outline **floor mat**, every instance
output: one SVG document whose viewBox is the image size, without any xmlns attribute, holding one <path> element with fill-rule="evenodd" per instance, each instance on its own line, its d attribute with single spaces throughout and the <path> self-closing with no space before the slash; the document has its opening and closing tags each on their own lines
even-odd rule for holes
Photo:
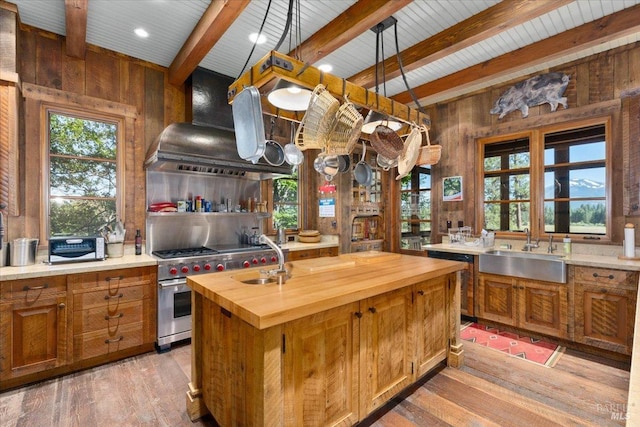
<svg viewBox="0 0 640 427">
<path fill-rule="evenodd" d="M 564 347 L 537 339 L 505 331 L 500 331 L 499 329 L 475 323 L 467 323 L 461 326 L 461 339 L 472 342 L 509 354 L 509 355 L 533 362 L 548 367 L 553 367 L 563 353 L 565 349 Z"/>
</svg>

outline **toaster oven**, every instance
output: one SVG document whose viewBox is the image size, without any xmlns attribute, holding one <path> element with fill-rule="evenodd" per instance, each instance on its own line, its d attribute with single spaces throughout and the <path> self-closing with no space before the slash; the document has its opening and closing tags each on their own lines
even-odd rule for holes
<svg viewBox="0 0 640 427">
<path fill-rule="evenodd" d="M 54 237 L 49 239 L 49 252 L 48 263 L 53 264 L 89 261 L 105 260 L 105 242 L 103 237 Z"/>
</svg>

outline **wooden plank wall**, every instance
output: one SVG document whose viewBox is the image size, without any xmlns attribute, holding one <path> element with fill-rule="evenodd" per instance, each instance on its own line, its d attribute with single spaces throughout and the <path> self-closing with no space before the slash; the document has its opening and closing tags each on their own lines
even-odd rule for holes
<svg viewBox="0 0 640 427">
<path fill-rule="evenodd" d="M 145 230 L 145 176 L 143 164 L 147 149 L 163 128 L 171 122 L 184 121 L 185 115 L 184 85 L 178 87 L 168 84 L 168 69 L 93 46 L 88 46 L 85 58 L 79 59 L 66 56 L 65 38 L 24 25 L 20 32 L 18 51 L 18 64 L 21 81 L 60 91 L 64 94 L 56 103 L 64 104 L 66 99 L 73 102 L 90 97 L 96 100 L 118 103 L 136 110 L 137 118 L 125 121 L 127 139 L 124 143 L 125 170 L 123 176 L 125 184 L 123 217 L 128 231 L 127 236 L 132 240 L 137 229 Z M 40 193 L 41 180 L 25 179 L 26 174 L 37 173 L 40 168 L 27 167 L 24 163 L 20 169 L 19 180 L 23 189 L 25 181 L 31 183 L 20 197 L 25 208 L 25 213 L 10 220 L 7 237 L 12 238 L 26 235 L 43 238 L 38 234 L 42 205 Z M 39 153 L 41 142 L 32 137 L 28 130 L 31 126 L 38 126 L 39 117 L 26 117 L 25 122 L 26 137 L 21 152 Z"/>
<path fill-rule="evenodd" d="M 442 145 L 442 159 L 432 170 L 432 192 L 433 232 L 432 241 L 439 243 L 446 232 L 446 221 L 450 220 L 455 224 L 462 219 L 466 225 L 475 226 L 477 233 L 483 226 L 476 222 L 475 203 L 482 195 L 476 194 L 476 159 L 477 147 L 476 138 L 486 136 L 517 131 L 575 119 L 604 114 L 612 116 L 613 153 L 623 153 L 623 139 L 629 135 L 628 130 L 623 132 L 621 93 L 640 87 L 640 42 L 614 49 L 517 79 L 511 82 L 439 104 L 427 106 L 427 112 L 432 118 L 431 142 Z M 530 108 L 528 118 L 522 118 L 520 111 L 512 112 L 500 120 L 489 112 L 497 98 L 513 84 L 535 75 L 553 71 L 563 72 L 570 75 L 570 82 L 565 93 L 569 107 L 565 112 L 561 106 L 552 114 L 548 104 Z M 640 227 L 640 219 L 625 216 L 623 205 L 627 195 L 623 182 L 623 174 L 623 162 L 614 160 L 612 206 L 613 242 L 622 242 L 622 223 L 633 222 Z M 463 201 L 442 202 L 442 177 L 463 176 Z M 612 102 L 618 101 L 619 106 Z"/>
</svg>

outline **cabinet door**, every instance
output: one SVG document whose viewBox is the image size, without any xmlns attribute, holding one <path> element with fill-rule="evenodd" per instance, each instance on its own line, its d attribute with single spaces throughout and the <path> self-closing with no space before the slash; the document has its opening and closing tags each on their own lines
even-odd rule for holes
<svg viewBox="0 0 640 427">
<path fill-rule="evenodd" d="M 357 302 L 291 322 L 285 326 L 285 350 L 284 354 L 285 386 L 285 425 L 323 426 L 340 424 L 351 425 L 358 421 L 358 385 L 359 321 L 356 316 L 359 306 Z"/>
<path fill-rule="evenodd" d="M 590 345 L 626 354 L 631 354 L 634 330 L 635 310 L 637 291 L 623 288 L 608 287 L 600 285 L 576 283 L 576 305 L 575 340 Z"/>
<path fill-rule="evenodd" d="M 515 326 L 517 321 L 516 316 L 516 299 L 515 295 L 516 289 L 516 279 L 511 277 L 486 274 L 479 274 L 478 285 L 478 317 L 509 325 Z"/>
<path fill-rule="evenodd" d="M 59 296 L 54 296 L 28 301 L 23 300 L 2 304 L 0 308 L 1 319 L 0 326 L 0 378 L 5 379 L 13 378 L 62 366 L 67 363 L 68 343 L 67 330 L 68 332 L 66 294 Z"/>
<path fill-rule="evenodd" d="M 416 285 L 415 301 L 416 309 L 416 316 L 414 322 L 416 334 L 417 376 L 421 376 L 430 370 L 436 365 L 446 358 L 448 339 L 448 311 L 446 302 L 448 293 L 448 277 L 440 277 Z"/>
<path fill-rule="evenodd" d="M 360 306 L 362 314 L 360 323 L 361 345 L 360 372 L 360 415 L 364 417 L 381 406 L 413 381 L 413 364 L 412 305 L 411 299 L 412 289 L 408 288 L 391 292 L 361 301 Z"/>
<path fill-rule="evenodd" d="M 561 338 L 568 338 L 568 297 L 566 285 L 561 285 L 545 282 L 530 281 L 521 279 L 517 281 L 518 289 L 518 327 L 537 332 Z"/>
</svg>

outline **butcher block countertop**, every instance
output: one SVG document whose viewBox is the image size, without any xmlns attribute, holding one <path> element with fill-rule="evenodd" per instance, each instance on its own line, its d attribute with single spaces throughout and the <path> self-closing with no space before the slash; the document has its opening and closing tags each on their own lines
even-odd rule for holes
<svg viewBox="0 0 640 427">
<path fill-rule="evenodd" d="M 380 252 L 376 253 L 366 252 L 324 258 L 318 269 L 314 269 L 312 265 L 313 260 L 292 261 L 285 264 L 291 275 L 285 284 L 249 285 L 239 281 L 260 277 L 260 268 L 194 276 L 187 279 L 187 284 L 195 291 L 258 329 L 263 329 L 401 288 L 426 280 L 465 269 L 465 263 L 421 257 Z M 335 268 L 331 268 L 331 264 L 328 260 L 333 260 Z"/>
</svg>

